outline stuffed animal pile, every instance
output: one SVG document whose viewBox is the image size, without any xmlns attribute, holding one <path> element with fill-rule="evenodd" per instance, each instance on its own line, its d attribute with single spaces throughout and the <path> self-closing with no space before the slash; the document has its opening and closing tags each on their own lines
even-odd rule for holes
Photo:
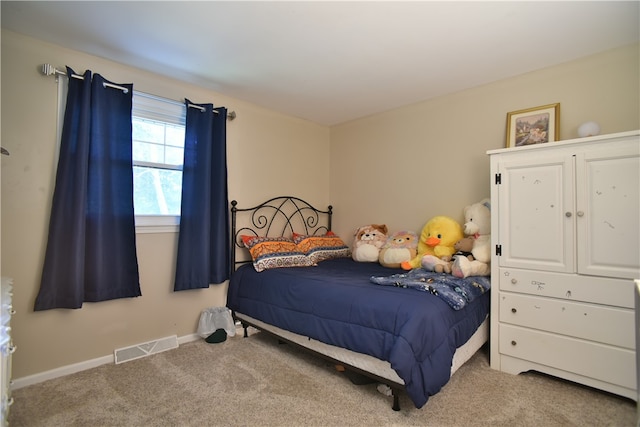
<svg viewBox="0 0 640 427">
<path fill-rule="evenodd" d="M 388 237 L 387 225 L 369 224 L 356 229 L 352 246 L 352 258 L 359 262 L 379 262 L 382 266 L 410 270 L 421 267 L 425 270 L 450 274 L 460 278 L 472 276 L 490 276 L 491 242 L 490 232 L 491 228 L 490 199 L 485 199 L 464 208 L 464 227 L 452 218 L 442 215 L 431 218 L 424 226 L 419 237 L 416 233 L 409 231 L 399 231 Z"/>
<path fill-rule="evenodd" d="M 354 234 L 354 240 L 352 246 L 352 257 L 354 261 L 363 262 L 378 262 L 381 248 L 386 243 L 388 230 L 385 224 L 370 224 L 357 228 Z"/>
<path fill-rule="evenodd" d="M 471 276 L 490 276 L 490 260 L 491 256 L 490 245 L 490 228 L 491 224 L 489 199 L 484 199 L 480 202 L 464 207 L 465 223 L 463 229 L 465 236 L 454 244 L 455 253 L 450 257 L 439 257 L 428 254 L 422 257 L 421 265 L 425 270 L 441 273 L 449 273 L 457 277 L 463 278 Z"/>
</svg>

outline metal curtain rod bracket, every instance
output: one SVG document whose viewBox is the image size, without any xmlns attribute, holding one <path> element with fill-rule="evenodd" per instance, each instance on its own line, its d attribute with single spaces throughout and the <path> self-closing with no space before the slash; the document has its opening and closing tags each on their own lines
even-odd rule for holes
<svg viewBox="0 0 640 427">
<path fill-rule="evenodd" d="M 60 75 L 67 76 L 67 73 L 54 67 L 53 65 L 49 64 L 42 64 L 42 73 L 47 76 L 56 75 Z M 128 88 L 104 82 L 106 83 L 103 83 L 104 87 L 110 87 L 122 90 L 124 93 L 128 93 Z M 235 111 L 230 111 L 227 116 L 227 120 L 231 121 L 235 119 L 237 115 Z M 204 107 L 196 106 L 198 105 L 188 104 L 190 108 L 191 107 L 199 109 L 204 112 Z M 70 77 L 76 78 L 84 81 L 84 76 L 73 74 Z M 214 110 L 214 114 L 218 114 L 218 112 Z"/>
</svg>

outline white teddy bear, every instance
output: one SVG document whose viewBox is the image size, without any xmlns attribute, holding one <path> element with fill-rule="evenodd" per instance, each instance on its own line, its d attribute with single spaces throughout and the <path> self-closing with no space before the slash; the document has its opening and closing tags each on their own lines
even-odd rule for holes
<svg viewBox="0 0 640 427">
<path fill-rule="evenodd" d="M 451 269 L 454 276 L 462 278 L 470 276 L 490 276 L 491 246 L 491 224 L 490 199 L 483 199 L 482 201 L 475 203 L 464 208 L 464 213 L 465 223 L 463 228 L 465 235 L 475 238 L 471 253 L 474 259 L 473 262 L 464 256 L 455 256 Z"/>
</svg>

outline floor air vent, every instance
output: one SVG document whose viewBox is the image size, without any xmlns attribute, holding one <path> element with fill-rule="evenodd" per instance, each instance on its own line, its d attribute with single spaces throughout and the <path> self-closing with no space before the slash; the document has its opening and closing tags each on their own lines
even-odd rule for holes
<svg viewBox="0 0 640 427">
<path fill-rule="evenodd" d="M 118 364 L 137 359 L 168 350 L 174 349 L 178 347 L 177 335 L 168 337 L 128 347 L 114 350 L 115 360 L 115 364 Z"/>
</svg>

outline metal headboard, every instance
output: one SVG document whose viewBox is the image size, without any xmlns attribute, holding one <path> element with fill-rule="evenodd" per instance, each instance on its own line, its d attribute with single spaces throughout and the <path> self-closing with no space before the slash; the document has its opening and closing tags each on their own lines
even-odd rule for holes
<svg viewBox="0 0 640 427">
<path fill-rule="evenodd" d="M 290 237 L 294 233 L 309 235 L 318 235 L 323 234 L 331 230 L 332 222 L 332 208 L 330 204 L 326 211 L 317 209 L 309 203 L 299 198 L 291 196 L 279 196 L 268 200 L 256 206 L 248 208 L 238 208 L 236 200 L 231 201 L 231 220 L 232 234 L 231 251 L 232 271 L 236 271 L 237 265 L 252 262 L 240 235 L 250 235 L 264 237 Z M 242 260 L 237 259 L 238 253 L 245 255 Z"/>
</svg>

